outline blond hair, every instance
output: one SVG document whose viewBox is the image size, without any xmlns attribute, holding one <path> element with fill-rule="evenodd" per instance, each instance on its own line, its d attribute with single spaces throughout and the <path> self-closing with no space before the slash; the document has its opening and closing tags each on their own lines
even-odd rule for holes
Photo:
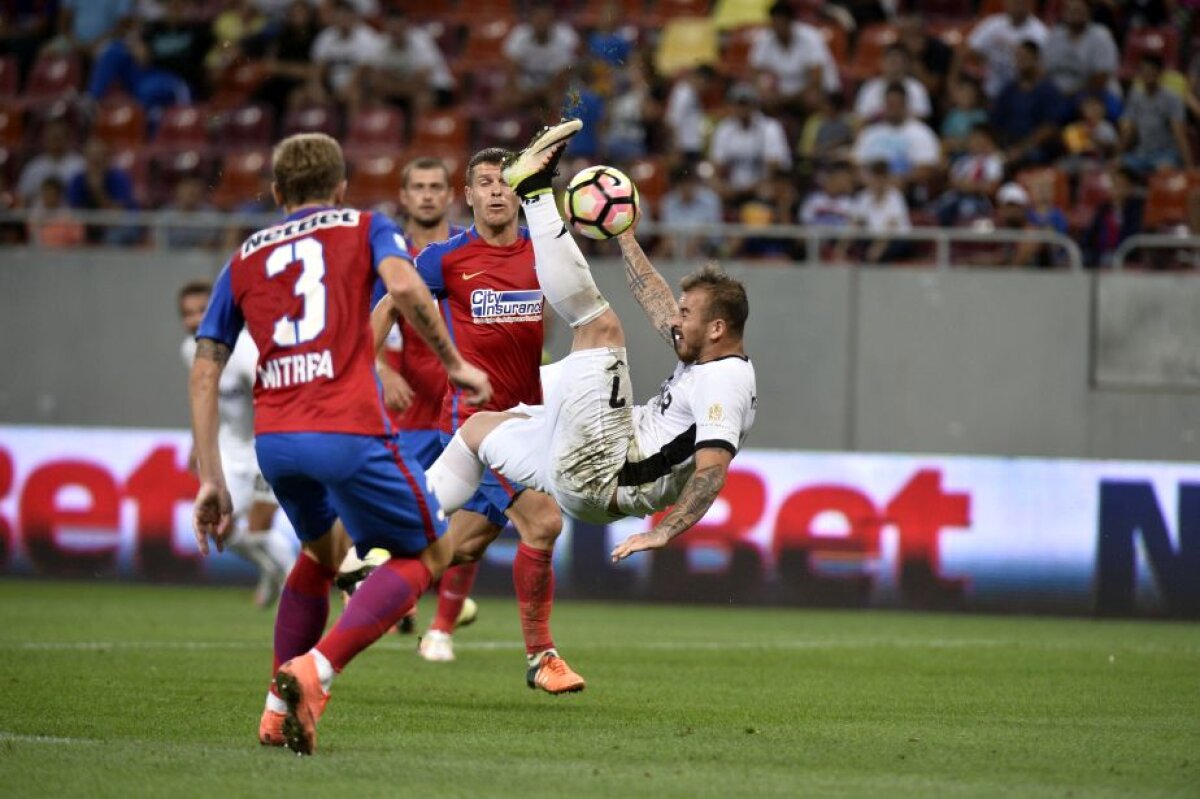
<svg viewBox="0 0 1200 799">
<path fill-rule="evenodd" d="M 306 203 L 332 200 L 338 186 L 345 178 L 345 163 L 340 145 L 331 137 L 322 133 L 301 133 L 287 137 L 275 147 L 272 158 L 272 170 L 274 182 L 284 206 L 294 206 Z"/>
</svg>

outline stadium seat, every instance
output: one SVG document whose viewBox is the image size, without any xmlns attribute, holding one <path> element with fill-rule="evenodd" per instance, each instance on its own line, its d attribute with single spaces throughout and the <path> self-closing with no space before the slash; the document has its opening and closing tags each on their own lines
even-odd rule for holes
<svg viewBox="0 0 1200 799">
<path fill-rule="evenodd" d="M 351 121 L 346 141 L 347 149 L 356 150 L 394 150 L 403 144 L 404 116 L 400 110 L 391 107 L 381 106 L 361 110 Z"/>
<path fill-rule="evenodd" d="M 742 28 L 730 31 L 725 35 L 720 63 L 721 70 L 727 75 L 737 79 L 746 78 L 750 73 L 749 57 L 755 35 L 761 28 Z"/>
<path fill-rule="evenodd" d="M 503 46 L 514 25 L 511 17 L 507 18 L 490 18 L 487 22 L 474 24 L 468 27 L 466 44 L 463 53 L 454 66 L 456 72 L 461 73 L 502 67 L 507 63 L 503 51 Z"/>
<path fill-rule="evenodd" d="M 231 66 L 220 76 L 212 101 L 214 105 L 220 108 L 235 108 L 243 104 L 263 82 L 266 76 L 263 64 L 257 61 L 242 61 Z"/>
<path fill-rule="evenodd" d="M 969 11 L 969 4 L 960 0 L 913 0 L 910 4 L 911 9 L 925 16 L 962 19 L 969 24 L 972 17 Z"/>
<path fill-rule="evenodd" d="M 1177 30 L 1168 27 L 1146 28 L 1131 30 L 1128 34 L 1122 51 L 1121 76 L 1127 79 L 1135 77 L 1138 65 L 1144 54 L 1155 54 L 1161 56 L 1167 69 L 1175 69 L 1178 63 L 1179 42 Z"/>
<path fill-rule="evenodd" d="M 31 70 L 23 96 L 24 101 L 31 105 L 42 105 L 59 99 L 76 95 L 82 85 L 83 74 L 80 62 L 75 56 L 44 52 L 36 60 Z"/>
<path fill-rule="evenodd" d="M 272 141 L 274 125 L 273 111 L 269 107 L 261 105 L 246 105 L 222 115 L 218 123 L 218 135 L 216 143 L 221 148 L 227 150 L 236 150 L 269 146 Z"/>
<path fill-rule="evenodd" d="M 465 105 L 467 113 L 471 118 L 478 119 L 493 112 L 498 106 L 501 98 L 507 90 L 508 78 L 506 71 L 491 69 L 493 70 L 482 70 L 471 73 L 467 82 L 468 92 Z"/>
<path fill-rule="evenodd" d="M 519 150 L 527 143 L 536 129 L 536 121 L 531 122 L 528 116 L 518 114 L 489 114 L 479 120 L 475 136 L 474 149 L 481 149 L 485 147 L 501 147 L 512 150 Z"/>
<path fill-rule="evenodd" d="M 402 172 L 404 161 L 395 156 L 382 154 L 357 157 L 351 163 L 347 196 L 347 204 L 356 207 L 368 207 L 386 202 L 395 202 L 402 183 Z"/>
<path fill-rule="evenodd" d="M 875 77 L 881 74 L 883 56 L 887 49 L 897 41 L 898 35 L 895 26 L 885 23 L 868 26 L 859 34 L 855 47 L 853 58 L 846 68 L 852 79 L 860 81 Z"/>
<path fill-rule="evenodd" d="M 152 199 L 150 195 L 149 167 L 149 156 L 145 149 L 137 146 L 121 147 L 113 147 L 110 162 L 112 166 L 126 173 L 129 177 L 134 189 L 134 194 L 139 206 L 144 208 L 149 206 Z"/>
<path fill-rule="evenodd" d="M 159 123 L 154 141 L 156 146 L 167 147 L 186 145 L 193 146 L 207 145 L 208 141 L 208 108 L 198 105 L 172 106 L 167 109 Z"/>
<path fill-rule="evenodd" d="M 655 62 L 659 73 L 670 78 L 681 72 L 703 64 L 714 65 L 718 60 L 718 44 L 716 30 L 711 20 L 703 18 L 682 18 L 669 21 L 663 30 L 655 56 Z"/>
<path fill-rule="evenodd" d="M 285 117 L 282 132 L 282 137 L 305 132 L 317 132 L 326 134 L 336 138 L 338 134 L 337 123 L 333 110 L 325 106 L 310 106 L 289 111 Z"/>
<path fill-rule="evenodd" d="M 270 160 L 269 151 L 261 149 L 253 149 L 226 154 L 219 167 L 216 186 L 211 197 L 212 203 L 222 210 L 228 210 L 254 199 L 261 190 L 262 178 L 268 171 Z"/>
<path fill-rule="evenodd" d="M 1143 224 L 1143 228 L 1150 233 L 1165 227 L 1187 223 L 1189 200 L 1194 192 L 1200 192 L 1200 172 L 1171 171 L 1155 173 L 1149 181 Z"/>
<path fill-rule="evenodd" d="M 213 157 L 207 149 L 183 147 L 161 152 L 153 156 L 150 163 L 154 189 L 154 201 L 168 203 L 177 184 L 186 177 L 196 177 L 205 181 L 206 185 L 211 181 L 214 163 Z"/>
<path fill-rule="evenodd" d="M 443 110 L 441 111 L 425 111 L 417 117 L 413 145 L 418 147 L 465 150 L 469 145 L 469 132 L 468 121 L 464 112 L 460 110 Z"/>
<path fill-rule="evenodd" d="M 656 13 L 661 20 L 668 21 L 681 18 L 692 18 L 709 17 L 712 11 L 711 0 L 656 0 L 655 7 Z"/>
<path fill-rule="evenodd" d="M 0 105 L 0 145 L 12 149 L 19 148 L 22 143 L 24 131 L 24 113 L 14 105 Z"/>
<path fill-rule="evenodd" d="M 636 160 L 629 164 L 628 174 L 636 185 L 643 203 L 648 205 L 653 215 L 657 212 L 659 203 L 668 190 L 668 171 L 664 161 L 656 158 L 644 158 Z"/>
<path fill-rule="evenodd" d="M 1070 189 L 1069 178 L 1064 171 L 1051 167 L 1042 167 L 1023 170 L 1016 176 L 1019 183 L 1024 186 L 1031 195 L 1035 195 L 1039 190 L 1049 187 L 1052 193 L 1052 201 L 1059 209 L 1065 211 L 1070 205 Z"/>
<path fill-rule="evenodd" d="M 93 134 L 114 148 L 137 148 L 142 146 L 146 139 L 146 123 L 144 110 L 137 102 L 129 99 L 106 100 L 98 109 L 93 125 Z"/>
<path fill-rule="evenodd" d="M 835 65 L 845 65 L 848 61 L 848 35 L 845 29 L 838 25 L 830 23 L 816 25 L 822 34 L 834 60 Z"/>
<path fill-rule="evenodd" d="M 2 55 L 0 59 L 0 99 L 10 99 L 16 97 L 19 92 L 19 65 L 16 57 L 12 55 Z"/>
<path fill-rule="evenodd" d="M 1074 231 L 1085 230 L 1092 220 L 1097 209 L 1111 199 L 1112 184 L 1110 176 L 1105 170 L 1097 168 L 1081 172 L 1078 180 L 1077 199 L 1072 205 L 1068 214 L 1069 227 Z"/>
</svg>

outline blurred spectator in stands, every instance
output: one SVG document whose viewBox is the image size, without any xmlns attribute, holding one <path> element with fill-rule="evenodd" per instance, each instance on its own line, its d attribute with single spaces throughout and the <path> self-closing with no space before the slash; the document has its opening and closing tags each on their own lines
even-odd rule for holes
<svg viewBox="0 0 1200 799">
<path fill-rule="evenodd" d="M 1000 185 L 1004 176 L 1004 161 L 997 147 L 992 129 L 985 123 L 978 123 L 968 136 L 966 153 L 954 161 L 950 168 L 948 190 L 938 198 L 935 210 L 940 225 L 954 226 L 986 216 L 992 212 L 991 197 Z"/>
<path fill-rule="evenodd" d="M 609 160 L 622 163 L 643 157 L 647 154 L 648 122 L 662 113 L 652 95 L 642 67 L 637 63 L 616 72 L 614 78 L 614 94 L 607 102 L 604 138 L 604 152 Z"/>
<path fill-rule="evenodd" d="M 574 170 L 564 166 L 559 172 L 564 175 L 572 175 L 579 169 L 595 164 L 601 156 L 601 140 L 604 129 L 606 113 L 606 99 L 595 87 L 595 61 L 585 60 L 571 72 L 561 116 L 565 118 L 576 118 L 583 122 L 583 129 L 568 141 L 564 154 L 569 165 L 580 159 L 587 161 L 579 163 Z"/>
<path fill-rule="evenodd" d="M 138 207 L 130 177 L 126 172 L 112 165 L 109 148 L 101 139 L 93 137 L 87 141 L 84 151 L 85 166 L 83 171 L 75 175 L 67 186 L 67 202 L 74 209 L 92 211 L 135 211 Z M 88 227 L 88 240 L 93 243 L 120 245 L 133 243 L 140 237 L 141 231 L 137 227 L 110 225 L 94 225 Z"/>
<path fill-rule="evenodd" d="M 1106 119 L 1106 105 L 1102 97 L 1092 94 L 1084 94 L 1079 101 L 1080 119 L 1067 126 L 1063 131 L 1063 141 L 1066 157 L 1059 160 L 1057 166 L 1072 175 L 1106 162 L 1115 152 L 1120 139 L 1115 126 Z"/>
<path fill-rule="evenodd" d="M 1027 215 L 1028 222 L 1032 228 L 1059 234 L 1065 237 L 1069 235 L 1068 224 L 1065 212 L 1055 203 L 1055 180 L 1035 180 L 1027 190 L 1030 197 L 1030 205 Z M 1062 265 L 1066 262 L 1065 250 L 1046 244 L 1038 255 L 1038 266 Z"/>
<path fill-rule="evenodd" d="M 702 236 L 697 234 L 723 222 L 722 205 L 719 195 L 701 181 L 691 168 L 676 168 L 671 171 L 671 189 L 663 196 L 660 206 L 660 220 L 664 225 L 685 228 L 694 234 L 689 236 L 666 234 L 661 238 L 660 252 L 664 257 L 693 258 L 700 255 L 711 256 L 715 255 L 720 245 L 719 238 Z"/>
<path fill-rule="evenodd" d="M 273 213 L 278 210 L 274 200 L 271 175 L 263 174 L 257 192 L 236 205 L 230 210 L 230 214 L 236 218 L 240 216 L 254 217 Z M 233 224 L 225 229 L 219 249 L 223 251 L 231 251 L 239 247 L 244 239 L 263 226 L 260 219 L 251 219 L 247 224 Z"/>
<path fill-rule="evenodd" d="M 211 34 L 213 45 L 211 50 L 207 55 L 205 63 L 212 74 L 219 74 L 246 57 L 262 56 L 264 42 L 263 35 L 269 21 L 267 15 L 248 0 L 226 0 L 226 6 L 212 21 Z"/>
<path fill-rule="evenodd" d="M 362 102 L 360 71 L 376 60 L 384 45 L 383 36 L 368 25 L 360 21 L 353 5 L 347 0 L 332 0 L 330 15 L 331 24 L 318 34 L 312 45 L 311 59 L 320 70 L 322 85 L 336 101 L 344 105 L 348 115 L 352 115 Z"/>
<path fill-rule="evenodd" d="M 951 106 L 943 117 L 940 131 L 944 153 L 952 159 L 965 152 L 970 133 L 978 124 L 989 122 L 989 116 L 981 86 L 976 80 L 961 76 L 952 86 L 951 95 Z"/>
<path fill-rule="evenodd" d="M 46 177 L 38 188 L 38 195 L 27 224 L 28 241 L 38 246 L 54 248 L 79 247 L 85 242 L 85 230 L 83 224 L 73 217 L 65 202 L 65 192 L 63 183 L 57 177 Z"/>
<path fill-rule="evenodd" d="M 864 171 L 864 187 L 857 195 L 854 205 L 855 223 L 873 237 L 861 243 L 855 248 L 856 257 L 869 264 L 887 264 L 906 258 L 912 251 L 911 241 L 891 239 L 887 234 L 909 232 L 911 228 L 908 206 L 903 194 L 893 183 L 888 162 L 883 160 L 870 162 Z"/>
<path fill-rule="evenodd" d="M 59 119 L 48 121 L 44 126 L 41 136 L 41 152 L 28 161 L 22 171 L 17 184 L 17 193 L 21 202 L 26 205 L 34 204 L 46 179 L 53 177 L 59 181 L 64 191 L 67 184 L 78 174 L 83 171 L 85 164 L 83 157 L 71 149 L 69 129 L 65 121 Z"/>
<path fill-rule="evenodd" d="M 791 196 L 788 175 L 792 166 L 791 154 L 784 129 L 779 121 L 762 113 L 759 94 L 750 84 L 738 84 L 731 89 L 728 98 L 733 111 L 718 123 L 713 133 L 709 156 L 718 171 L 718 190 L 726 204 L 726 211 L 738 210 L 743 204 L 756 200 L 762 201 L 781 209 L 787 209 Z"/>
<path fill-rule="evenodd" d="M 410 23 L 401 12 L 396 12 L 388 17 L 385 42 L 374 62 L 367 66 L 365 92 L 372 101 L 381 100 L 398 104 L 406 110 L 406 121 L 411 136 L 414 120 L 420 113 L 436 104 L 446 104 L 451 100 L 455 86 L 455 80 L 435 40 L 426 29 Z"/>
<path fill-rule="evenodd" d="M 0 6 L 0 55 L 11 54 L 17 58 L 18 74 L 27 76 L 40 47 L 52 36 L 55 10 L 59 0 L 5 0 Z"/>
<path fill-rule="evenodd" d="M 1044 267 L 1052 265 L 1051 246 L 1034 240 L 1001 242 L 974 253 L 966 260 L 974 265 L 993 266 Z M 1006 183 L 996 192 L 996 210 L 993 225 L 995 230 L 1014 231 L 1032 231 L 1038 228 L 1030 219 L 1030 198 L 1025 189 L 1018 183 Z"/>
<path fill-rule="evenodd" d="M 1110 31 L 1102 25 L 1092 22 L 1090 9 L 1087 0 L 1067 0 L 1062 13 L 1062 20 L 1049 35 L 1045 48 L 1045 66 L 1048 75 L 1063 95 L 1073 99 L 1082 93 L 1107 93 L 1120 87 L 1114 83 L 1119 61 L 1118 49 Z M 1114 106 L 1119 103 L 1114 96 Z"/>
<path fill-rule="evenodd" d="M 672 134 L 674 150 L 684 162 L 695 163 L 702 157 L 706 135 L 711 128 L 702 98 L 716 80 L 715 71 L 709 65 L 701 65 L 679 77 L 672 87 L 666 103 L 665 120 Z"/>
<path fill-rule="evenodd" d="M 189 14 L 189 4 L 181 0 L 166 0 L 161 17 L 144 25 L 142 38 L 147 51 L 147 65 L 155 69 L 159 69 L 183 79 L 194 93 L 202 93 L 205 85 L 204 59 L 212 44 L 212 36 L 207 26 Z"/>
<path fill-rule="evenodd" d="M 503 50 L 509 64 L 511 89 L 509 98 L 513 108 L 550 110 L 558 108 L 569 77 L 567 69 L 574 64 L 580 43 L 578 33 L 567 23 L 559 20 L 554 4 L 548 0 L 533 0 L 528 16 L 528 21 L 515 26 L 504 43 Z"/>
<path fill-rule="evenodd" d="M 855 172 L 853 164 L 847 161 L 839 161 L 827 170 L 820 182 L 821 186 L 810 193 L 801 206 L 798 215 L 798 222 L 804 226 L 843 229 L 850 228 L 856 224 L 857 199 L 855 195 Z M 838 240 L 823 250 L 823 256 L 835 261 L 844 261 L 852 240 L 848 238 Z"/>
<path fill-rule="evenodd" d="M 634 35 L 636 20 L 625 19 L 620 5 L 613 0 L 609 0 L 600 6 L 597 24 L 587 37 L 587 50 L 591 57 L 610 67 L 619 68 L 631 62 L 636 41 Z"/>
<path fill-rule="evenodd" d="M 1060 150 L 1061 129 L 1070 117 L 1070 105 L 1042 70 L 1040 48 L 1034 41 L 1024 41 L 1017 47 L 1017 77 L 1003 88 L 992 105 L 991 122 L 996 130 L 1011 170 L 1026 165 L 1036 165 L 1050 163 Z"/>
<path fill-rule="evenodd" d="M 1128 238 L 1141 232 L 1145 201 L 1144 189 L 1140 176 L 1134 171 L 1126 167 L 1110 169 L 1111 187 L 1111 199 L 1097 208 L 1080 244 L 1084 252 L 1085 265 L 1092 267 L 1106 267 L 1111 265 L 1113 255 L 1120 244 Z"/>
<path fill-rule="evenodd" d="M 827 95 L 819 86 L 812 85 L 805 89 L 806 102 L 812 110 L 801 129 L 797 150 L 804 172 L 808 174 L 849 157 L 854 141 L 854 122 L 844 110 L 845 101 L 842 94 Z"/>
<path fill-rule="evenodd" d="M 141 24 L 132 24 L 124 35 L 109 42 L 99 53 L 90 75 L 88 94 L 93 100 L 100 101 L 112 88 L 120 88 L 133 95 L 142 106 L 153 112 L 169 105 L 190 103 L 192 95 L 191 88 L 185 78 L 166 67 L 180 63 L 179 54 L 170 51 L 176 25 L 182 31 L 197 33 L 186 18 L 166 17 L 154 26 L 163 25 L 168 27 L 154 29 L 162 32 L 164 37 L 154 39 L 153 43 L 162 48 L 163 62 L 157 61 L 159 54 L 151 49 L 151 41 L 144 36 Z M 182 13 L 182 4 L 172 4 L 177 15 Z"/>
<path fill-rule="evenodd" d="M 859 165 L 866 166 L 882 161 L 889 165 L 892 176 L 907 187 L 917 184 L 928 184 L 940 162 L 940 147 L 937 137 L 926 124 L 909 116 L 907 102 L 908 93 L 903 84 L 893 83 L 886 88 L 884 112 L 881 120 L 863 129 L 856 140 L 853 151 L 853 158 Z"/>
<path fill-rule="evenodd" d="M 930 96 L 936 102 L 942 97 L 946 76 L 950 73 L 954 60 L 954 51 L 939 38 L 929 32 L 926 21 L 917 13 L 907 13 L 897 20 L 897 43 L 906 49 L 909 54 L 912 74 L 925 86 Z"/>
<path fill-rule="evenodd" d="M 1017 46 L 1023 42 L 1032 41 L 1040 47 L 1044 45 L 1049 34 L 1045 26 L 1032 12 L 1033 0 L 1006 0 L 1006 12 L 985 17 L 972 31 L 964 45 L 966 52 L 960 52 L 954 68 L 956 74 L 963 69 L 966 57 L 982 60 L 984 67 L 984 92 L 990 98 L 995 98 L 1017 75 Z"/>
<path fill-rule="evenodd" d="M 829 0 L 822 10 L 850 32 L 860 29 L 868 25 L 887 21 L 896 12 L 897 0 Z"/>
<path fill-rule="evenodd" d="M 214 207 L 206 200 L 206 188 L 204 182 L 197 177 L 190 176 L 182 179 L 175 186 L 172 202 L 164 209 L 171 215 L 177 215 L 185 218 L 190 215 L 215 212 Z M 207 248 L 215 247 L 220 242 L 221 230 L 215 226 L 211 227 L 168 225 L 165 230 L 167 246 L 172 249 Z"/>
<path fill-rule="evenodd" d="M 90 57 L 94 55 L 112 38 L 119 36 L 133 15 L 135 5 L 134 0 L 59 0 L 57 35 L 47 46 L 59 51 L 79 51 Z"/>
<path fill-rule="evenodd" d="M 281 117 L 289 105 L 301 105 L 304 87 L 313 85 L 319 77 L 319 69 L 311 61 L 310 55 L 319 29 L 315 10 L 307 0 L 293 0 L 287 5 L 286 14 L 276 34 L 267 46 L 263 66 L 266 79 L 255 92 L 255 101 L 270 103 L 274 107 L 277 117 Z M 318 91 L 317 98 L 318 102 L 323 92 Z"/>
<path fill-rule="evenodd" d="M 1200 50 L 1193 57 L 1188 70 L 1187 76 L 1188 88 L 1186 93 L 1185 102 L 1191 112 L 1192 115 L 1200 119 Z"/>
<path fill-rule="evenodd" d="M 756 73 L 759 85 L 767 91 L 767 106 L 771 109 L 803 114 L 808 110 L 804 104 L 804 89 L 811 84 L 820 85 L 828 93 L 841 91 L 841 81 L 836 64 L 821 32 L 818 28 L 796 20 L 794 10 L 789 0 L 778 0 L 769 8 L 770 26 L 756 32 L 749 54 L 749 65 Z"/>
<path fill-rule="evenodd" d="M 1130 92 L 1120 124 L 1122 159 L 1125 165 L 1142 174 L 1162 169 L 1191 168 L 1193 163 L 1185 123 L 1186 114 L 1184 104 L 1179 96 L 1161 87 L 1163 60 L 1158 54 L 1146 54 L 1142 58 L 1138 68 L 1139 85 Z"/>
<path fill-rule="evenodd" d="M 882 59 L 882 74 L 864 82 L 859 90 L 855 104 L 854 112 L 860 124 L 873 122 L 882 115 L 884 109 L 885 93 L 888 86 L 894 83 L 902 84 L 907 92 L 908 108 L 913 116 L 922 119 L 927 119 L 933 114 L 929 95 L 924 85 L 909 73 L 910 58 L 907 50 L 896 43 L 887 48 Z"/>
</svg>

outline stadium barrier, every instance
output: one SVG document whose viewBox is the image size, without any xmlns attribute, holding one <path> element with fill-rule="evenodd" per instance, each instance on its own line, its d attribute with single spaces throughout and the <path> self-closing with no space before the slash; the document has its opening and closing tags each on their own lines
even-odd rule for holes
<svg viewBox="0 0 1200 799">
<path fill-rule="evenodd" d="M 1134 252 L 1140 250 L 1193 251 L 1191 263 L 1193 267 L 1200 268 L 1200 236 L 1192 235 L 1162 234 L 1139 234 L 1130 237 L 1119 245 L 1113 256 L 1112 269 L 1117 272 L 1123 271 Z"/>
<path fill-rule="evenodd" d="M 1197 617 L 1200 609 L 1200 465 L 1166 463 L 924 455 L 889 455 L 747 450 L 735 460 L 722 496 L 703 522 L 664 550 L 612 565 L 607 552 L 627 535 L 647 529 L 653 520 L 630 519 L 605 527 L 569 523 L 555 553 L 559 595 L 592 599 L 630 599 L 721 603 Z M 197 481 L 185 467 L 191 437 L 184 431 L 168 430 L 0 426 L 0 574 L 187 582 L 249 581 L 251 569 L 227 553 L 202 560 L 192 538 L 189 512 Z M 488 552 L 478 585 L 482 592 L 510 593 L 514 540 L 510 530 Z"/>
<path fill-rule="evenodd" d="M 822 253 L 826 246 L 841 241 L 857 241 L 878 238 L 933 246 L 932 260 L 918 258 L 912 262 L 947 269 L 956 266 L 953 245 L 976 246 L 1032 242 L 1050 246 L 1066 268 L 1077 271 L 1083 268 L 1082 254 L 1077 243 L 1068 237 L 1048 230 L 994 230 L 984 231 L 961 228 L 917 227 L 908 231 L 874 235 L 857 228 L 810 227 L 793 225 L 765 225 L 721 224 L 709 226 L 669 225 L 647 220 L 639 224 L 639 232 L 647 237 L 662 236 L 675 239 L 677 260 L 682 262 L 685 249 L 692 244 L 712 240 L 738 240 L 783 241 L 804 245 L 804 253 L 796 262 L 815 267 L 824 262 Z M 227 214 L 216 212 L 185 213 L 170 211 L 70 211 L 69 218 L 87 227 L 112 228 L 138 232 L 135 238 L 156 250 L 168 250 L 173 231 L 197 231 L 219 234 L 231 230 L 251 230 L 278 224 L 281 218 L 276 214 Z M 30 210 L 0 211 L 0 224 L 16 224 L 29 229 L 52 219 Z M 1200 239 L 1190 245 L 1184 240 L 1183 246 L 1200 246 Z M 34 236 L 30 246 L 40 248 Z"/>
</svg>

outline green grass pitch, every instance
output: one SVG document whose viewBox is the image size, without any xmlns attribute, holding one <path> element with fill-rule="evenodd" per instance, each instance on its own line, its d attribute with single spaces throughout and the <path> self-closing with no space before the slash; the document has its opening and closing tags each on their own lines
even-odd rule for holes
<svg viewBox="0 0 1200 799">
<path fill-rule="evenodd" d="M 559 602 L 553 620 L 560 651 L 590 681 L 585 693 L 555 698 L 526 688 L 516 606 L 508 600 L 482 600 L 480 622 L 459 634 L 458 662 L 428 665 L 415 657 L 415 641 L 392 636 L 360 657 L 336 682 L 314 758 L 260 748 L 254 738 L 269 671 L 271 617 L 250 607 L 246 590 L 13 581 L 0 582 L 0 797 L 252 796 L 405 797 L 725 797 L 812 796 L 1015 797 L 1200 796 L 1200 625 L 1171 623 Z"/>
</svg>

